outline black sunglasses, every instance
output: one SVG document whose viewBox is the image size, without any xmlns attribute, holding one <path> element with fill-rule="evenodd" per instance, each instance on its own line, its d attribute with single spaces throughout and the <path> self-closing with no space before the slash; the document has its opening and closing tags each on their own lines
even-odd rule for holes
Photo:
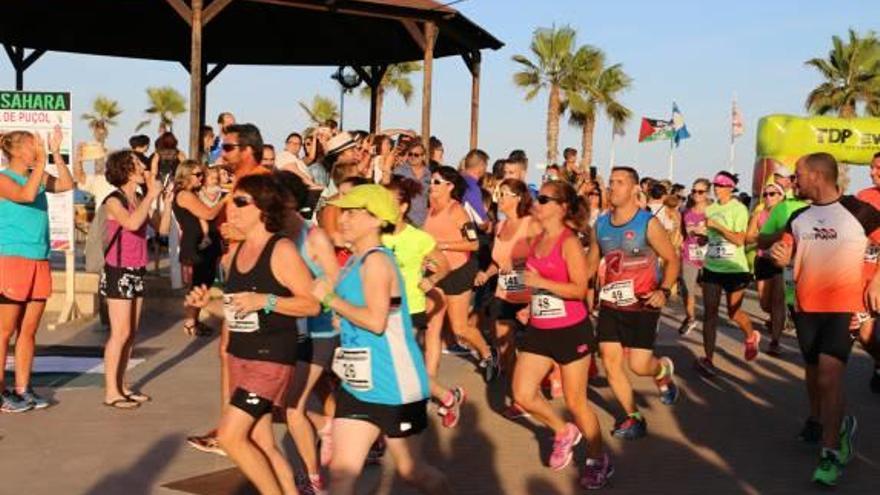
<svg viewBox="0 0 880 495">
<path fill-rule="evenodd" d="M 698 195 L 699 194 L 705 194 L 709 191 L 705 189 L 692 189 L 692 194 Z"/>
<path fill-rule="evenodd" d="M 541 194 L 539 195 L 538 195 L 536 199 L 539 204 L 544 205 L 551 201 L 559 203 L 560 202 L 559 198 L 557 198 L 550 196 Z"/>
<path fill-rule="evenodd" d="M 777 192 L 767 192 L 762 194 L 762 196 L 766 198 L 767 197 L 779 196 L 779 193 Z"/>
<path fill-rule="evenodd" d="M 244 146 L 238 143 L 223 143 L 221 146 L 222 150 L 226 152 L 229 152 L 235 149 L 235 148 Z"/>
<path fill-rule="evenodd" d="M 235 206 L 239 208 L 243 208 L 254 203 L 254 199 L 246 196 L 233 196 L 232 201 Z"/>
</svg>

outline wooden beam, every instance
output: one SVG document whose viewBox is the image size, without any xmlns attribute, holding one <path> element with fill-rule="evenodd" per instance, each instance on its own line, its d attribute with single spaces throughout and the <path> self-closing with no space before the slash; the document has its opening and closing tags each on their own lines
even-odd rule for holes
<svg viewBox="0 0 880 495">
<path fill-rule="evenodd" d="M 204 88 L 202 74 L 204 67 L 202 56 L 202 30 L 203 0 L 192 0 L 192 7 L 191 12 L 192 16 L 190 24 L 191 28 L 190 81 L 190 125 L 189 154 L 190 158 L 198 160 L 201 146 L 199 142 L 201 127 L 201 119 L 203 92 Z"/>
<path fill-rule="evenodd" d="M 14 68 L 17 70 L 21 64 L 22 59 L 20 47 L 4 43 L 4 48 Z"/>
<path fill-rule="evenodd" d="M 231 0 L 213 0 L 204 10 L 202 22 L 203 22 L 203 26 L 207 24 L 226 7 L 233 1 Z"/>
<path fill-rule="evenodd" d="M 325 3 L 306 0 L 247 0 L 251 2 L 271 4 L 287 7 L 296 7 L 302 9 L 366 17 L 399 20 L 409 20 L 420 21 L 448 19 L 456 15 L 455 11 L 447 12 L 439 10 L 422 10 L 408 9 L 377 3 L 372 3 L 367 7 L 362 7 L 346 2 L 343 7 L 334 4 L 329 6 Z"/>
<path fill-rule="evenodd" d="M 221 63 L 216 65 L 206 72 L 205 77 L 205 85 L 210 84 L 215 78 L 217 76 L 227 67 L 227 63 Z"/>
<path fill-rule="evenodd" d="M 425 45 L 423 65 L 423 84 L 422 107 L 422 124 L 421 129 L 422 139 L 425 150 L 429 149 L 428 148 L 431 132 L 431 107 L 432 85 L 432 79 L 434 51 L 434 45 L 436 41 L 438 32 L 436 24 L 432 21 L 429 21 L 424 24 L 424 31 Z"/>
<path fill-rule="evenodd" d="M 413 40 L 419 47 L 423 52 L 426 50 L 427 41 L 425 36 L 413 20 L 402 20 L 401 23 L 409 33 Z"/>
<path fill-rule="evenodd" d="M 472 75 L 471 108 L 470 131 L 470 149 L 476 149 L 478 145 L 479 106 L 480 96 L 480 77 L 481 55 L 479 51 L 471 52 L 470 57 L 465 57 L 466 62 L 468 62 L 468 67 Z"/>
<path fill-rule="evenodd" d="M 169 5 L 173 8 L 184 21 L 191 26 L 192 24 L 192 9 L 182 0 L 166 0 Z"/>
<path fill-rule="evenodd" d="M 30 54 L 23 58 L 22 63 L 22 70 L 25 70 L 31 66 L 38 59 L 47 51 L 44 49 L 34 49 Z M 23 56 L 23 49 L 22 54 Z"/>
</svg>

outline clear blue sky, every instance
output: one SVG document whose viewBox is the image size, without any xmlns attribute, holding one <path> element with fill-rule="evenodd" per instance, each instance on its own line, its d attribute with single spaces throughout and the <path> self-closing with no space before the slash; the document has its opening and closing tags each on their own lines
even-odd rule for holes
<svg viewBox="0 0 880 495">
<path fill-rule="evenodd" d="M 772 112 L 802 114 L 805 96 L 820 79 L 802 63 L 810 57 L 827 55 L 832 34 L 844 35 L 850 26 L 862 32 L 872 29 L 880 31 L 880 2 L 873 0 L 781 0 L 715 1 L 681 0 L 677 2 L 568 0 L 543 1 L 511 0 L 467 0 L 454 6 L 505 43 L 503 50 L 483 53 L 480 144 L 494 159 L 514 148 L 524 148 L 534 163 L 545 157 L 546 93 L 527 103 L 512 82 L 512 54 L 526 54 L 535 27 L 568 24 L 578 30 L 578 42 L 602 47 L 610 62 L 620 62 L 634 79 L 633 89 L 622 98 L 636 116 L 617 145 L 617 163 L 636 163 L 643 174 L 666 177 L 668 143 L 636 144 L 640 117 L 669 118 L 673 99 L 679 103 L 692 136 L 676 152 L 676 180 L 684 182 L 713 172 L 727 164 L 731 97 L 735 92 L 745 119 L 745 134 L 737 142 L 736 168 L 750 184 L 757 119 Z M 46 54 L 27 71 L 24 84 L 28 90 L 71 90 L 76 115 L 88 111 L 91 100 L 99 93 L 118 100 L 125 111 L 110 136 L 111 146 L 122 146 L 144 114 L 147 86 L 170 85 L 188 94 L 187 72 L 179 64 L 55 53 Z M 226 69 L 208 88 L 207 114 L 211 123 L 222 109 L 232 111 L 240 120 L 258 124 L 269 142 L 279 145 L 288 131 L 304 129 L 307 119 L 295 102 L 310 99 L 316 93 L 338 98 L 338 86 L 329 78 L 332 68 L 235 66 Z M 448 162 L 458 161 L 468 146 L 470 76 L 460 58 L 446 58 L 435 63 L 433 130 L 446 144 Z M 419 93 L 408 107 L 394 94 L 386 98 L 382 126 L 420 127 Z M 354 94 L 346 98 L 345 123 L 347 128 L 367 128 L 368 102 Z M 595 141 L 594 165 L 607 170 L 611 129 L 600 120 Z M 580 131 L 561 121 L 560 147 L 580 147 Z M 13 88 L 15 77 L 7 58 L 0 65 L 0 87 Z M 185 142 L 188 125 L 185 117 L 176 122 L 175 131 Z M 90 139 L 89 131 L 80 121 L 75 130 L 75 139 Z M 865 184 L 866 171 L 856 170 L 852 175 L 854 184 Z M 420 76 L 412 82 L 420 89 Z"/>
</svg>

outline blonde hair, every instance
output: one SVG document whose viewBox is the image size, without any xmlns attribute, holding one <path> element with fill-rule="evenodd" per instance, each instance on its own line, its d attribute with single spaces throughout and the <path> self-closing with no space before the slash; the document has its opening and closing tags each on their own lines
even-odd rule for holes
<svg viewBox="0 0 880 495">
<path fill-rule="evenodd" d="M 0 147 L 4 156 L 7 160 L 11 160 L 13 150 L 21 145 L 22 140 L 26 138 L 33 139 L 33 135 L 27 131 L 17 130 L 19 131 L 13 131 L 0 135 Z"/>
<path fill-rule="evenodd" d="M 194 172 L 203 168 L 202 164 L 195 160 L 187 159 L 179 164 L 175 172 L 174 183 L 175 190 L 179 191 L 186 189 Z"/>
</svg>

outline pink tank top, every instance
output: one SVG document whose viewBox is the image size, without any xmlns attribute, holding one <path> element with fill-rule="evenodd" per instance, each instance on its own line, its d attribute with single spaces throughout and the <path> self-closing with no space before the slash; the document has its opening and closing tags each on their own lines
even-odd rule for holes
<svg viewBox="0 0 880 495">
<path fill-rule="evenodd" d="M 429 211 L 427 218 L 422 229 L 432 235 L 438 244 L 443 243 L 456 242 L 464 240 L 461 230 L 463 225 L 455 222 L 453 218 L 453 212 L 457 209 L 462 209 L 461 205 L 458 201 L 452 200 L 445 208 L 439 211 Z M 444 250 L 443 252 L 450 264 L 450 268 L 454 270 L 464 265 L 470 259 L 470 253 L 462 251 L 448 251 Z"/>
<path fill-rule="evenodd" d="M 130 231 L 122 228 L 118 237 L 105 256 L 105 263 L 111 267 L 142 268 L 146 266 L 148 261 L 146 232 L 147 234 L 147 221 L 137 231 Z M 105 242 L 109 244 L 120 227 L 119 223 L 108 215 L 105 222 Z M 135 209 L 133 205 L 129 205 L 128 212 L 132 213 Z"/>
<path fill-rule="evenodd" d="M 532 217 L 521 218 L 516 229 L 508 239 L 503 239 L 500 235 L 508 224 L 510 220 L 503 220 L 498 225 L 492 251 L 492 260 L 500 267 L 512 267 L 511 271 L 507 273 L 499 273 L 498 283 L 496 291 L 496 297 L 511 303 L 528 303 L 531 299 L 531 290 L 523 284 L 523 272 L 530 249 L 527 236 Z"/>
<path fill-rule="evenodd" d="M 564 299 L 548 291 L 534 290 L 531 297 L 531 316 L 529 324 L 536 329 L 549 330 L 568 327 L 583 321 L 587 316 L 587 310 L 583 301 Z M 545 257 L 538 256 L 536 249 L 543 236 L 539 236 L 531 245 L 526 265 L 537 271 L 540 277 L 554 281 L 566 283 L 570 281 L 567 265 L 563 256 L 562 249 L 563 242 L 574 233 L 566 227 L 556 241 L 549 254 Z"/>
</svg>

